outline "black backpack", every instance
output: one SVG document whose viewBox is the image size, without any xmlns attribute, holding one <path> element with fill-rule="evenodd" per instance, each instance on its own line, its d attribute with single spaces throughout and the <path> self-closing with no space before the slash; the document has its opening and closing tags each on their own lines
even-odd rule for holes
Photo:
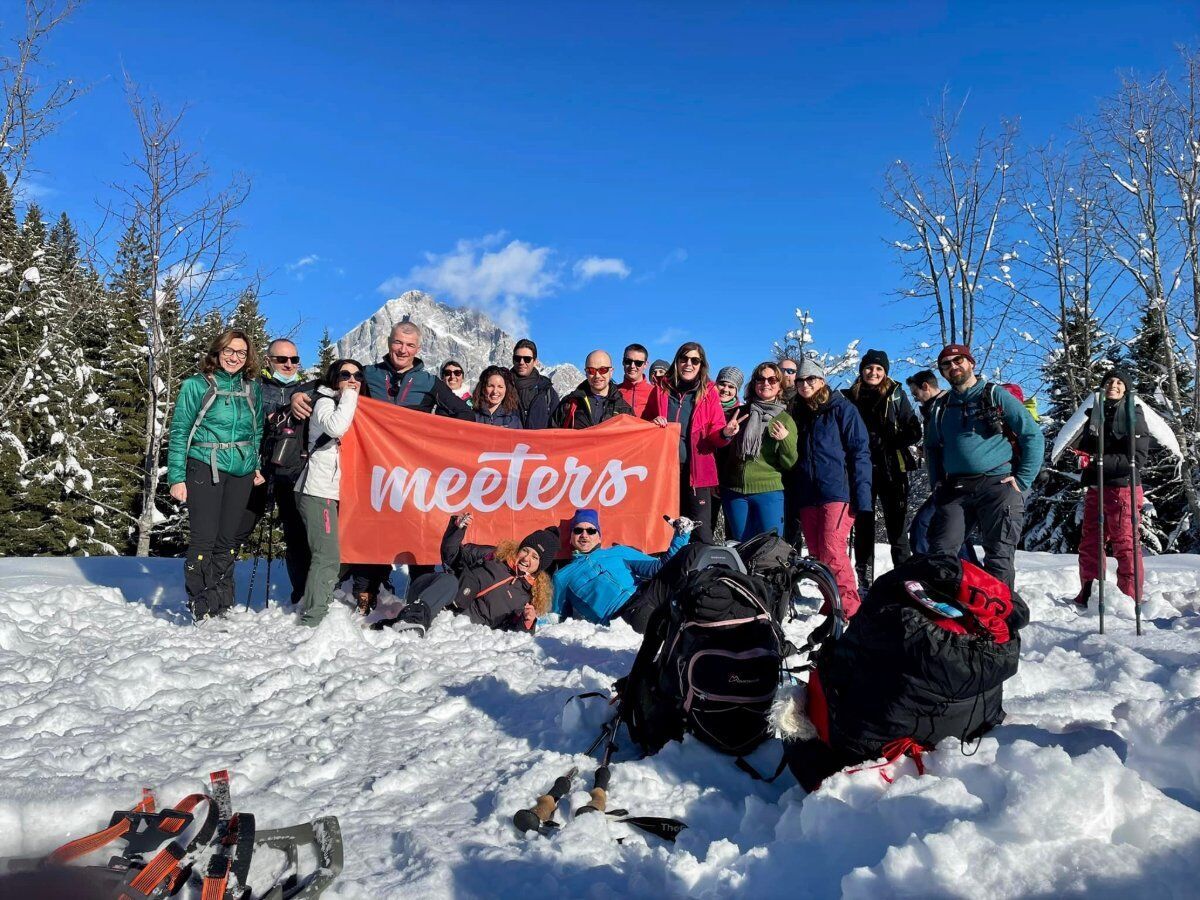
<svg viewBox="0 0 1200 900">
<path fill-rule="evenodd" d="M 763 580 L 740 571 L 740 561 L 729 549 L 694 545 L 681 552 L 683 576 L 673 589 L 670 602 L 660 607 L 653 616 L 630 674 L 617 685 L 630 736 L 647 753 L 654 753 L 670 740 L 680 740 L 686 730 L 716 750 L 739 757 L 753 750 L 769 736 L 768 716 L 779 684 L 787 645 L 774 613 L 778 605 L 774 592 Z M 720 551 L 734 559 L 722 562 Z"/>
</svg>

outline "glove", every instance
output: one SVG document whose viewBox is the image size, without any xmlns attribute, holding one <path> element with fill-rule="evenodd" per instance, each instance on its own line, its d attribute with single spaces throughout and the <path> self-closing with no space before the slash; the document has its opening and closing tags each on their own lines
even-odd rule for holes
<svg viewBox="0 0 1200 900">
<path fill-rule="evenodd" d="M 678 535 L 689 535 L 698 524 L 691 519 L 684 517 L 679 517 L 670 521 L 671 526 Z"/>
</svg>

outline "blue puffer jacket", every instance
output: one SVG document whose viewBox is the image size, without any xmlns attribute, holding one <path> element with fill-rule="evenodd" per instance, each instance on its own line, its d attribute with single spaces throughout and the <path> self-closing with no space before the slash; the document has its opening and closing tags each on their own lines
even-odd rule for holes
<svg viewBox="0 0 1200 900">
<path fill-rule="evenodd" d="M 556 571 L 553 580 L 554 592 L 553 611 L 565 617 L 574 616 L 598 624 L 608 624 L 634 594 L 638 585 L 654 576 L 670 558 L 688 543 L 689 536 L 676 534 L 662 560 L 628 547 L 618 545 L 586 553 L 574 552 L 571 561 Z"/>
<path fill-rule="evenodd" d="M 836 502 L 847 502 L 854 513 L 873 510 L 871 491 L 872 465 L 869 435 L 858 409 L 838 391 L 830 391 L 829 400 L 814 412 L 798 397 L 794 400 L 790 410 L 798 429 L 798 461 L 788 474 L 785 489 L 797 497 L 797 507 L 815 506 Z"/>
</svg>

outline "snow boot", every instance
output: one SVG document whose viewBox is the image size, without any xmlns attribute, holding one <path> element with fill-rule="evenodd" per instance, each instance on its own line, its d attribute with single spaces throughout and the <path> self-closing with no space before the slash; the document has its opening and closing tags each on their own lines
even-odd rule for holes
<svg viewBox="0 0 1200 900">
<path fill-rule="evenodd" d="M 395 629 L 399 631 L 416 631 L 421 637 L 425 636 L 432 622 L 434 612 L 422 600 L 418 599 L 407 604 L 401 612 L 400 616 L 394 622 Z"/>
<path fill-rule="evenodd" d="M 865 596 L 869 590 L 873 582 L 873 566 L 857 566 L 856 573 L 860 596 Z"/>
<path fill-rule="evenodd" d="M 370 591 L 362 591 L 355 594 L 358 613 L 364 617 L 376 609 L 377 602 L 377 597 L 373 596 Z"/>
<path fill-rule="evenodd" d="M 1083 582 L 1080 592 L 1073 600 L 1076 607 L 1080 610 L 1086 610 L 1088 606 L 1092 590 L 1093 580 L 1087 580 Z"/>
</svg>

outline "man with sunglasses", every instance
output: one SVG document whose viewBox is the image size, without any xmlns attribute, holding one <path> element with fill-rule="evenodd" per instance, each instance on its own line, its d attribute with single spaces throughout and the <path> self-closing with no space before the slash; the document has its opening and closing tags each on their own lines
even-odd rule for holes
<svg viewBox="0 0 1200 900">
<path fill-rule="evenodd" d="M 588 356 L 585 363 L 586 380 L 561 401 L 552 416 L 551 423 L 553 427 L 579 430 L 596 425 L 620 414 L 633 415 L 633 410 L 611 381 L 613 368 L 609 354 L 602 350 L 594 350 Z"/>
<path fill-rule="evenodd" d="M 549 427 L 552 414 L 559 404 L 559 398 L 550 379 L 537 371 L 538 361 L 537 345 L 530 339 L 524 338 L 517 341 L 512 354 L 513 363 L 512 370 L 517 389 L 523 429 L 543 429 Z"/>
<path fill-rule="evenodd" d="M 563 617 L 575 616 L 597 624 L 610 624 L 614 618 L 623 618 L 637 633 L 644 633 L 653 611 L 668 598 L 670 585 L 663 568 L 688 542 L 695 523 L 685 518 L 677 518 L 670 523 L 676 534 L 661 559 L 620 544 L 601 549 L 601 531 L 598 513 L 595 509 L 579 509 L 572 518 L 569 542 L 572 558 L 556 571 L 553 578 L 554 592 L 553 611 Z"/>
<path fill-rule="evenodd" d="M 276 464 L 272 463 L 276 444 L 288 429 L 300 429 L 302 424 L 291 413 L 290 401 L 298 391 L 315 390 L 317 381 L 305 382 L 301 376 L 300 357 L 296 345 L 288 339 L 277 338 L 267 346 L 266 365 L 261 372 L 260 381 L 265 421 L 261 451 L 261 468 L 265 481 L 252 489 L 237 539 L 238 546 L 244 546 L 259 522 L 273 507 L 277 510 L 285 544 L 285 562 L 291 585 L 291 603 L 299 603 L 303 595 L 311 558 L 306 533 L 294 494 L 295 483 L 301 469 L 302 457 Z"/>
<path fill-rule="evenodd" d="M 626 347 L 623 353 L 622 364 L 624 379 L 618 386 L 619 393 L 631 407 L 635 416 L 641 416 L 653 388 L 648 376 L 648 351 L 642 344 L 634 343 Z"/>
<path fill-rule="evenodd" d="M 985 555 L 983 568 L 1012 588 L 1015 576 L 1014 556 L 1023 528 L 1024 494 L 1031 486 L 1043 463 L 1044 436 L 1023 405 L 1007 391 L 975 376 L 975 359 L 966 345 L 949 344 L 939 353 L 938 368 L 952 389 L 933 402 L 925 432 L 926 460 L 937 507 L 928 532 L 930 552 L 955 556 L 969 531 L 977 525 Z"/>
<path fill-rule="evenodd" d="M 796 360 L 789 358 L 784 358 L 779 361 L 779 366 L 783 380 L 782 402 L 788 404 L 793 401 L 797 393 L 796 380 L 799 365 Z"/>
</svg>

